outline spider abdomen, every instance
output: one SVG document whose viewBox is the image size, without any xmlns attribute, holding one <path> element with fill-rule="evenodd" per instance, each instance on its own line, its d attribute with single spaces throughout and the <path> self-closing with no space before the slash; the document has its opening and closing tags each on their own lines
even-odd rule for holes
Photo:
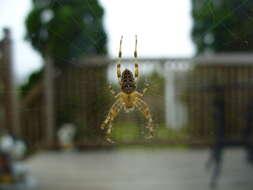
<svg viewBox="0 0 253 190">
<path fill-rule="evenodd" d="M 126 69 L 122 72 L 121 83 L 121 88 L 124 93 L 129 94 L 130 94 L 136 90 L 136 84 L 133 74 L 130 70 Z"/>
</svg>

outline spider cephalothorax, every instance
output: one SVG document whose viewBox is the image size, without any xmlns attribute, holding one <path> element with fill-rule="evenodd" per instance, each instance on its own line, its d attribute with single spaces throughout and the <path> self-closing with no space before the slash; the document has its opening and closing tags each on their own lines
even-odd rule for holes
<svg viewBox="0 0 253 190">
<path fill-rule="evenodd" d="M 121 73 L 120 69 L 121 65 L 121 58 L 122 54 L 121 50 L 122 40 L 122 36 L 120 41 L 119 58 L 117 65 L 117 74 L 121 88 L 121 92 L 120 92 L 116 94 L 110 86 L 110 91 L 111 91 L 114 96 L 115 94 L 116 101 L 112 106 L 105 120 L 102 124 L 101 127 L 102 129 L 106 129 L 106 140 L 109 142 L 113 142 L 110 138 L 111 135 L 112 123 L 114 119 L 122 109 L 128 112 L 132 111 L 136 108 L 142 113 L 147 120 L 147 126 L 146 126 L 149 131 L 149 135 L 148 138 L 151 138 L 153 135 L 153 122 L 148 105 L 141 99 L 145 93 L 147 89 L 147 88 L 144 89 L 142 93 L 136 91 L 136 81 L 139 75 L 137 57 L 137 36 L 136 36 L 134 56 L 135 58 L 134 64 L 135 62 L 135 70 L 134 75 L 130 70 L 126 69 Z"/>
</svg>

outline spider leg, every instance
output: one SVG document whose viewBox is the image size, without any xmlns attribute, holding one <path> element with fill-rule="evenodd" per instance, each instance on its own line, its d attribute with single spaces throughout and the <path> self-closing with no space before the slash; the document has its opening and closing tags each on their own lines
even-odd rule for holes
<svg viewBox="0 0 253 190">
<path fill-rule="evenodd" d="M 110 85 L 109 83 L 108 87 L 111 93 L 111 94 L 115 96 L 116 94 L 116 93 L 112 87 L 111 83 Z"/>
<path fill-rule="evenodd" d="M 151 116 L 149 107 L 142 99 L 138 98 L 136 98 L 136 105 L 139 110 L 144 116 L 147 120 L 147 122 L 148 122 L 146 127 L 149 131 L 149 136 L 146 137 L 148 138 L 152 138 L 154 134 L 153 121 L 152 116 Z"/>
<path fill-rule="evenodd" d="M 146 93 L 149 88 L 149 84 L 147 83 L 145 83 L 145 87 L 142 92 L 143 95 Z"/>
<path fill-rule="evenodd" d="M 137 53 L 137 35 L 134 37 L 136 38 L 135 41 L 135 45 L 134 58 L 135 70 L 135 74 L 134 75 L 136 80 L 138 78 L 139 74 L 139 67 Z"/>
<path fill-rule="evenodd" d="M 142 91 L 141 93 L 137 91 L 135 93 L 136 97 L 143 97 L 147 91 L 149 87 L 149 84 L 145 83 L 145 87 Z"/>
<path fill-rule="evenodd" d="M 111 137 L 112 125 L 113 120 L 114 120 L 120 111 L 122 107 L 122 104 L 120 100 L 118 99 L 112 106 L 110 109 L 108 114 L 104 122 L 103 123 L 102 122 L 101 129 L 106 129 L 106 138 L 105 136 L 106 141 L 110 142 L 108 143 L 113 143 L 113 142 L 110 137 Z"/>
<path fill-rule="evenodd" d="M 122 51 L 121 52 L 122 42 L 123 36 L 121 36 L 120 43 L 119 51 L 118 55 L 117 68 L 117 76 L 119 80 L 120 82 L 121 80 L 121 73 L 120 69 L 121 65 Z"/>
</svg>

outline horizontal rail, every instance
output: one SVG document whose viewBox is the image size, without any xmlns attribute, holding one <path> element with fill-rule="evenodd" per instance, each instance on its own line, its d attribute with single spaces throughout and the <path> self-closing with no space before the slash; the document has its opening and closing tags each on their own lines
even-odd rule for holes
<svg viewBox="0 0 253 190">
<path fill-rule="evenodd" d="M 253 64 L 253 54 L 239 53 L 228 53 L 224 54 L 206 55 L 194 57 L 178 57 L 150 58 L 139 58 L 138 60 L 140 64 L 152 64 L 156 63 L 163 64 L 173 64 L 178 62 L 182 62 L 190 64 L 202 64 L 206 66 L 207 65 L 214 65 L 216 64 L 224 66 L 236 66 L 249 65 Z M 91 58 L 80 59 L 79 61 L 76 65 L 98 66 L 105 65 L 113 63 L 116 63 L 118 59 L 117 58 L 101 57 L 89 57 Z M 133 58 L 123 58 L 121 63 L 129 63 L 133 62 Z"/>
</svg>

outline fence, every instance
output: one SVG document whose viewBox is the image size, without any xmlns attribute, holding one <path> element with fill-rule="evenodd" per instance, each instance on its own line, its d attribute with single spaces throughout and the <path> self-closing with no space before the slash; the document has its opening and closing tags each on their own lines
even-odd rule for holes
<svg viewBox="0 0 253 190">
<path fill-rule="evenodd" d="M 252 106 L 252 102 L 251 98 L 253 94 L 253 83 L 252 79 L 253 69 L 252 65 L 253 57 L 250 55 L 244 55 L 225 55 L 211 58 L 199 59 L 194 60 L 196 64 L 193 71 L 188 76 L 188 81 L 190 81 L 187 92 L 188 92 L 186 99 L 187 99 L 188 115 L 189 118 L 188 127 L 192 134 L 204 138 L 212 136 L 218 131 L 215 130 L 217 117 L 224 117 L 224 121 L 223 124 L 226 138 L 239 139 L 246 126 L 247 121 L 246 117 Z M 217 112 L 221 113 L 223 116 L 217 116 Z"/>
<path fill-rule="evenodd" d="M 246 117 L 249 110 L 253 106 L 251 99 L 253 88 L 252 78 L 253 74 L 253 56 L 249 55 L 217 55 L 210 57 L 200 57 L 192 59 L 140 59 L 140 76 L 138 88 L 140 90 L 144 87 L 144 83 L 149 83 L 150 87 L 148 92 L 144 99 L 150 105 L 157 130 L 167 125 L 167 128 L 172 128 L 176 131 L 182 129 L 187 130 L 187 138 L 189 139 L 206 141 L 212 139 L 217 132 L 217 127 L 216 120 L 223 115 L 225 119 L 222 125 L 226 132 L 225 137 L 231 139 L 239 139 L 242 132 L 245 128 L 247 121 Z M 90 59 L 82 60 L 78 63 L 74 63 L 70 66 L 54 71 L 54 84 L 54 103 L 51 111 L 54 113 L 55 121 L 53 128 L 47 127 L 47 120 L 50 115 L 44 113 L 48 104 L 45 103 L 45 93 L 42 93 L 47 90 L 41 83 L 29 93 L 22 105 L 22 129 L 24 137 L 33 145 L 43 143 L 48 138 L 48 134 L 54 135 L 50 138 L 55 138 L 56 132 L 61 125 L 67 122 L 71 122 L 77 125 L 78 131 L 78 143 L 97 143 L 102 134 L 99 127 L 114 100 L 110 94 L 107 85 L 112 82 L 114 88 L 119 89 L 119 85 L 117 84 L 115 60 L 101 59 Z M 134 140 L 142 139 L 143 128 L 145 121 L 141 115 L 133 114 L 121 114 L 114 122 L 115 128 L 129 124 L 138 126 Z M 134 68 L 130 59 L 125 59 L 122 66 L 132 69 Z M 170 136 L 164 138 L 164 131 L 160 131 L 160 137 L 169 140 Z"/>
<path fill-rule="evenodd" d="M 138 90 L 142 91 L 145 83 L 149 83 L 150 87 L 144 99 L 149 104 L 155 123 L 158 132 L 157 139 L 169 140 L 171 136 L 166 136 L 164 130 L 159 130 L 165 126 L 174 131 L 187 130 L 186 138 L 206 141 L 214 138 L 217 133 L 221 133 L 220 128 L 224 128 L 222 132 L 226 139 L 241 139 L 241 134 L 252 131 L 250 123 L 253 110 L 253 103 L 252 99 L 253 91 L 253 54 L 226 54 L 206 57 L 171 59 L 140 59 L 140 77 L 138 81 Z M 99 128 L 114 100 L 107 87 L 110 82 L 118 92 L 120 88 L 116 76 L 116 61 L 104 58 L 83 59 L 64 68 L 59 69 L 53 68 L 53 64 L 50 58 L 46 58 L 44 77 L 20 102 L 20 107 L 17 101 L 12 65 L 12 44 L 9 30 L 5 29 L 3 39 L 0 44 L 0 125 L 10 133 L 22 136 L 31 147 L 54 144 L 57 131 L 62 124 L 70 122 L 76 124 L 78 131 L 77 142 L 82 144 L 99 143 L 103 134 Z M 145 120 L 140 114 L 121 114 L 113 123 L 116 129 L 125 125 L 128 130 L 136 135 L 131 141 L 142 140 Z M 123 59 L 123 68 L 135 69 L 131 59 Z M 120 132 L 127 136 L 128 132 L 124 130 Z M 253 137 L 248 134 L 248 138 Z"/>
</svg>

